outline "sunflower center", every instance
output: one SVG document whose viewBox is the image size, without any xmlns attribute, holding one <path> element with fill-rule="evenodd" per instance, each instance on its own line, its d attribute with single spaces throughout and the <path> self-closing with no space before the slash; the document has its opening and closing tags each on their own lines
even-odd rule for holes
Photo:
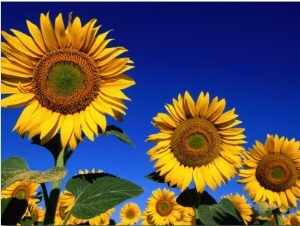
<svg viewBox="0 0 300 226">
<path fill-rule="evenodd" d="M 131 219 L 133 219 L 135 215 L 134 211 L 130 210 L 126 212 L 126 218 Z"/>
<path fill-rule="evenodd" d="M 16 198 L 21 199 L 25 199 L 26 195 L 26 191 L 24 190 L 18 190 L 16 194 Z"/>
<path fill-rule="evenodd" d="M 258 164 L 256 171 L 256 177 L 259 183 L 264 187 L 269 190 L 277 192 L 284 191 L 292 186 L 296 183 L 297 179 L 297 169 L 295 165 L 289 157 L 281 154 L 269 154 L 262 159 Z"/>
<path fill-rule="evenodd" d="M 300 220 L 296 215 L 292 215 L 290 219 L 290 224 L 293 225 L 299 225 L 300 224 Z"/>
<path fill-rule="evenodd" d="M 187 166 L 193 167 L 197 167 L 208 164 L 214 160 L 219 154 L 221 150 L 221 138 L 217 130 L 213 124 L 205 119 L 201 118 L 192 118 L 184 121 L 174 130 L 171 140 L 171 147 L 174 154 L 177 159 L 183 164 Z"/>
<path fill-rule="evenodd" d="M 60 62 L 52 66 L 52 68 L 48 76 L 47 86 L 52 88 L 54 92 L 58 94 L 59 95 L 67 97 L 70 96 L 74 95 L 77 90 L 84 86 L 84 80 L 83 78 L 81 69 L 79 68 L 77 64 L 72 63 L 68 62 Z"/>
<path fill-rule="evenodd" d="M 85 109 L 98 95 L 100 84 L 100 78 L 98 73 L 98 69 L 94 61 L 85 53 L 69 48 L 64 49 L 55 50 L 48 53 L 38 62 L 33 72 L 33 77 L 32 82 L 34 89 L 35 96 L 42 106 L 50 110 L 64 114 L 72 114 Z"/>
<path fill-rule="evenodd" d="M 162 200 L 158 202 L 156 206 L 156 209 L 158 213 L 162 216 L 166 216 L 170 214 L 172 210 L 171 204 L 168 201 Z"/>
</svg>

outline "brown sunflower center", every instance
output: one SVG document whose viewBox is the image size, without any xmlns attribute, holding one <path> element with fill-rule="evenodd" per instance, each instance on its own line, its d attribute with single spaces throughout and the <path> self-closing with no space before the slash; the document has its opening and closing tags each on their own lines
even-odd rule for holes
<svg viewBox="0 0 300 226">
<path fill-rule="evenodd" d="M 30 189 L 24 186 L 18 186 L 12 193 L 12 197 L 15 197 L 19 199 L 24 199 L 28 200 L 29 198 L 29 190 L 27 189 Z"/>
<path fill-rule="evenodd" d="M 221 138 L 217 130 L 214 125 L 205 119 L 201 118 L 193 118 L 183 121 L 174 131 L 171 140 L 171 147 L 174 154 L 177 159 L 184 165 L 192 167 L 197 167 L 208 164 L 214 160 L 219 154 L 221 150 Z"/>
<path fill-rule="evenodd" d="M 162 216 L 166 216 L 170 214 L 172 210 L 172 206 L 170 202 L 167 200 L 160 200 L 156 205 L 156 210 L 158 214 Z"/>
<path fill-rule="evenodd" d="M 33 83 L 35 96 L 42 106 L 55 112 L 58 112 L 62 114 L 72 114 L 85 109 L 94 99 L 98 95 L 100 84 L 100 78 L 98 74 L 98 69 L 94 62 L 87 54 L 70 48 L 71 49 L 65 49 L 55 50 L 48 53 L 38 62 L 33 73 Z"/>
<path fill-rule="evenodd" d="M 126 213 L 126 218 L 129 219 L 133 219 L 135 216 L 135 212 L 132 210 L 128 210 Z"/>
<path fill-rule="evenodd" d="M 256 177 L 259 183 L 264 187 L 272 191 L 279 192 L 288 189 L 296 183 L 297 177 L 297 169 L 295 165 L 289 157 L 281 154 L 270 154 L 261 159 L 261 160 L 258 164 L 256 171 Z"/>
<path fill-rule="evenodd" d="M 297 215 L 292 215 L 290 219 L 290 224 L 293 225 L 300 225 L 300 217 L 295 216 Z"/>
</svg>

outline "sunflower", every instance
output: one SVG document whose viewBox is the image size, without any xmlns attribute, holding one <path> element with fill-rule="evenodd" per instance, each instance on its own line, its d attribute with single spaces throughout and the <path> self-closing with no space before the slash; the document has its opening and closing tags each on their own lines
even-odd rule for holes
<svg viewBox="0 0 300 226">
<path fill-rule="evenodd" d="M 153 119 L 153 125 L 161 130 L 159 133 L 150 135 L 147 140 L 149 142 L 157 142 L 157 144 L 147 152 L 151 161 L 157 159 L 155 166 L 157 172 L 163 177 L 165 182 L 170 184 L 171 186 L 175 185 L 183 191 L 188 187 L 192 180 L 194 181 L 197 191 L 202 193 L 207 185 L 214 190 L 223 183 L 225 183 L 237 173 L 237 169 L 242 165 L 240 155 L 244 148 L 240 145 L 245 143 L 243 134 L 244 128 L 232 128 L 242 122 L 236 119 L 238 115 L 234 114 L 235 108 L 223 113 L 226 103 L 224 99 L 220 100 L 216 97 L 209 104 L 209 93 L 204 94 L 202 91 L 195 103 L 192 98 L 186 90 L 184 97 L 180 93 L 177 100 L 173 98 L 173 105 L 167 104 L 165 107 L 169 114 L 163 113 L 159 113 Z"/>
<path fill-rule="evenodd" d="M 141 216 L 141 212 L 139 207 L 136 203 L 132 202 L 131 202 L 124 204 L 120 211 L 120 215 L 121 221 L 119 224 L 120 225 L 132 225 L 136 224 L 138 220 L 139 220 Z"/>
<path fill-rule="evenodd" d="M 112 208 L 110 209 L 104 213 L 101 214 L 93 218 L 89 219 L 89 221 L 88 221 L 90 225 L 110 225 L 110 218 L 112 214 L 115 210 L 115 208 Z"/>
<path fill-rule="evenodd" d="M 180 216 L 174 223 L 173 221 L 173 225 L 196 225 L 195 216 L 195 211 L 190 207 L 182 207 L 180 210 L 181 215 Z"/>
<path fill-rule="evenodd" d="M 289 214 L 286 216 L 282 217 L 282 221 L 283 225 L 300 225 L 300 210 L 297 210 L 297 212 Z"/>
<path fill-rule="evenodd" d="M 31 217 L 33 221 L 33 224 L 36 224 L 38 222 L 43 222 L 44 220 L 45 214 L 45 210 L 41 209 L 43 208 L 36 205 L 31 205 L 30 207 L 29 205 L 23 217 Z"/>
<path fill-rule="evenodd" d="M 264 146 L 261 142 L 257 141 L 253 148 L 248 151 L 250 152 L 245 152 L 244 168 L 240 170 L 239 176 L 242 178 L 237 182 L 245 184 L 244 190 L 248 190 L 248 193 L 255 203 L 266 201 L 269 205 L 274 204 L 279 207 L 282 206 L 286 208 L 297 207 L 297 199 L 300 199 L 300 160 L 299 141 L 296 142 L 295 139 L 289 140 L 284 137 L 279 138 L 278 135 L 273 136 L 268 134 Z"/>
<path fill-rule="evenodd" d="M 82 26 L 79 16 L 72 20 L 72 13 L 70 13 L 67 28 L 64 24 L 62 14 L 57 16 L 53 25 L 50 19 L 49 13 L 40 15 L 40 28 L 28 20 L 27 25 L 30 35 L 11 28 L 12 35 L 2 30 L 2 36 L 8 42 L 2 42 L 1 51 L 5 55 L 2 59 L 1 86 L 3 94 L 10 94 L 2 100 L 1 106 L 7 108 L 13 108 L 25 106 L 14 128 L 21 137 L 28 135 L 28 140 L 39 134 L 42 144 L 47 142 L 59 132 L 63 148 L 69 147 L 74 151 L 78 142 L 82 140 L 84 135 L 93 141 L 94 135 L 98 135 L 99 127 L 103 133 L 106 129 L 106 114 L 121 121 L 126 108 L 122 100 L 131 100 L 121 91 L 135 84 L 133 80 L 123 73 L 134 67 L 130 58 L 116 58 L 121 54 L 127 51 L 124 47 L 106 47 L 112 39 L 105 39 L 109 32 L 97 34 L 100 26 L 95 27 L 96 19 L 91 20 Z"/>
<path fill-rule="evenodd" d="M 221 197 L 224 198 L 228 198 L 235 206 L 242 218 L 246 226 L 252 220 L 253 210 L 251 206 L 247 201 L 244 195 L 241 195 L 237 193 L 234 195 L 230 193 L 229 195 L 223 196 Z"/>
<path fill-rule="evenodd" d="M 168 225 L 174 223 L 178 219 L 181 217 L 181 210 L 183 207 L 176 202 L 176 197 L 174 196 L 174 192 L 171 191 L 165 188 L 163 190 L 159 189 L 157 189 L 152 192 L 152 197 L 148 198 L 146 210 L 151 217 L 153 217 L 149 219 L 154 222 L 155 225 Z"/>
<path fill-rule="evenodd" d="M 39 186 L 39 184 L 30 182 L 22 181 L 16 181 L 11 185 L 1 192 L 2 196 L 1 198 L 9 198 L 14 197 L 20 199 L 25 199 L 28 201 L 28 205 L 33 205 L 39 202 L 41 200 L 35 197 L 37 193 L 36 192 Z"/>
<path fill-rule="evenodd" d="M 153 222 L 153 218 L 148 211 L 145 210 L 145 212 L 144 210 L 141 216 L 141 225 L 155 225 L 154 220 Z"/>
</svg>

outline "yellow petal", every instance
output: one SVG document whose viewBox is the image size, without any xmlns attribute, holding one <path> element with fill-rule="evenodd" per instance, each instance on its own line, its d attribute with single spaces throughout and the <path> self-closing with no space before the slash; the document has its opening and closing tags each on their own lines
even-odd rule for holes
<svg viewBox="0 0 300 226">
<path fill-rule="evenodd" d="M 98 56 L 95 57 L 95 60 L 97 60 L 97 66 L 101 67 L 110 62 L 110 61 L 123 53 L 128 52 L 126 51 L 128 50 L 123 47 L 112 47 L 110 48 L 106 48 L 101 52 L 100 52 Z"/>
<path fill-rule="evenodd" d="M 57 123 L 58 119 L 59 121 L 60 113 L 56 112 L 52 112 L 51 116 L 47 119 L 48 120 L 44 122 L 41 128 L 41 132 L 40 137 L 41 139 L 45 137 Z"/>
<path fill-rule="evenodd" d="M 5 108 L 13 108 L 20 107 L 26 105 L 27 105 L 33 100 L 34 100 L 35 95 L 32 93 L 16 93 L 18 94 L 13 94 L 1 100 L 1 106 Z"/>
<path fill-rule="evenodd" d="M 92 116 L 90 112 L 90 107 L 88 106 L 85 110 L 85 119 L 87 123 L 87 124 L 94 134 L 98 135 L 98 130 L 97 125 Z"/>
<path fill-rule="evenodd" d="M 205 187 L 205 182 L 203 178 L 205 175 L 202 174 L 202 169 L 201 171 L 200 167 L 195 167 L 193 171 L 193 176 L 196 188 L 199 193 L 202 193 L 204 191 Z"/>
<path fill-rule="evenodd" d="M 110 31 L 108 31 L 106 32 L 101 34 L 97 36 L 97 37 L 94 43 L 91 47 L 88 53 L 88 55 L 90 55 L 94 60 L 94 57 L 99 55 L 106 46 L 112 39 L 109 39 L 104 41 L 104 40 Z"/>
<path fill-rule="evenodd" d="M 195 103 L 194 101 L 188 92 L 186 91 L 184 95 L 184 104 L 186 112 L 188 112 L 189 115 L 195 117 L 197 116 Z"/>
<path fill-rule="evenodd" d="M 45 45 L 43 37 L 41 32 L 38 27 L 34 24 L 27 20 L 26 23 L 27 21 L 27 26 L 31 35 L 39 48 L 45 53 L 47 51 Z"/>
<path fill-rule="evenodd" d="M 199 116 L 204 117 L 206 114 L 209 104 L 209 94 L 208 92 L 205 96 L 203 92 L 201 92 L 197 100 L 196 109 L 198 117 Z"/>
<path fill-rule="evenodd" d="M 81 111 L 80 114 L 80 122 L 82 130 L 87 137 L 92 141 L 94 141 L 94 136 L 93 132 L 89 127 L 86 122 L 86 118 L 85 120 L 86 115 L 85 111 Z"/>
<path fill-rule="evenodd" d="M 67 36 L 65 30 L 64 22 L 63 21 L 62 15 L 61 13 L 56 17 L 55 22 L 55 36 L 57 37 L 57 41 L 60 47 L 63 48 L 67 46 L 69 44 Z"/>
<path fill-rule="evenodd" d="M 40 21 L 41 29 L 43 37 L 44 42 L 48 49 L 49 50 L 59 49 L 58 48 L 58 43 L 57 43 L 53 27 L 49 17 L 49 13 L 46 14 L 48 15 L 41 14 Z"/>
<path fill-rule="evenodd" d="M 183 171 L 184 171 L 185 176 L 182 183 L 181 189 L 182 191 L 186 189 L 188 187 L 192 180 L 193 172 L 193 168 L 192 168 L 188 166 L 186 166 Z"/>
<path fill-rule="evenodd" d="M 63 123 L 61 127 L 61 137 L 62 147 L 65 148 L 68 144 L 68 142 L 73 132 L 73 119 L 71 114 L 66 114 L 68 115 L 64 115 L 65 118 Z"/>
<path fill-rule="evenodd" d="M 97 111 L 98 110 L 92 107 L 94 106 L 89 106 L 88 108 L 90 112 L 90 114 L 95 122 L 98 124 L 102 131 L 103 134 L 106 130 L 106 125 L 107 125 L 105 116 L 101 113 Z"/>
</svg>

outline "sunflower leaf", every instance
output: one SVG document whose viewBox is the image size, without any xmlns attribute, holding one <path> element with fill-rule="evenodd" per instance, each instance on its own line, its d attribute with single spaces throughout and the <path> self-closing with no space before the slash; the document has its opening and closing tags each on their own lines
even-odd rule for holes
<svg viewBox="0 0 300 226">
<path fill-rule="evenodd" d="M 244 223 L 234 204 L 228 199 L 227 198 L 223 198 L 219 203 L 211 205 L 200 205 L 197 210 L 200 221 L 205 225 L 222 225 L 226 224 L 235 225 L 240 225 L 244 224 Z"/>
<path fill-rule="evenodd" d="M 3 160 L 1 164 L 1 189 L 3 190 L 5 189 L 12 184 L 17 181 L 26 181 L 36 183 L 44 183 L 54 181 L 63 178 L 66 174 L 66 169 L 63 167 L 55 167 L 48 170 L 44 172 L 38 171 L 31 171 L 28 167 L 27 163 L 26 162 L 23 158 L 19 157 L 10 157 L 10 158 Z"/>
<path fill-rule="evenodd" d="M 106 176 L 98 178 L 91 183 L 83 178 L 82 177 L 72 178 L 67 182 L 66 186 L 66 190 L 72 193 L 75 197 L 75 201 L 73 206 L 71 210 L 71 214 L 75 217 L 81 219 L 87 219 L 92 218 L 104 212 L 126 200 L 138 196 L 143 192 L 143 188 L 129 181 L 119 178 L 107 175 Z"/>
<path fill-rule="evenodd" d="M 135 147 L 134 143 L 133 143 L 123 130 L 113 125 L 110 125 L 106 127 L 106 131 L 105 131 L 104 135 L 113 135 L 117 137 L 117 138 L 133 147 Z"/>
</svg>

